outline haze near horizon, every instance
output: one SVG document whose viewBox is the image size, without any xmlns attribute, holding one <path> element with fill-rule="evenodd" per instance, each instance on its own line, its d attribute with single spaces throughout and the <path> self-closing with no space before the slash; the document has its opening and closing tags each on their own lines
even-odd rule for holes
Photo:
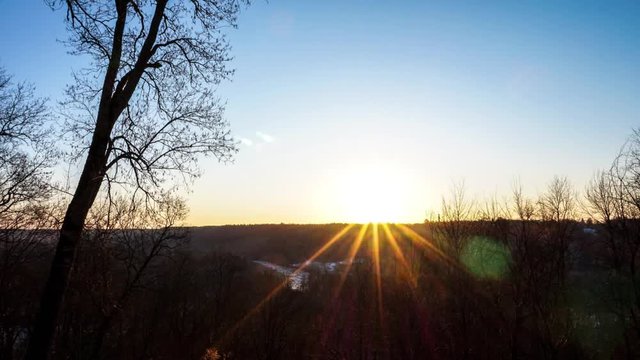
<svg viewBox="0 0 640 360">
<path fill-rule="evenodd" d="M 236 69 L 232 82 L 221 83 L 217 94 L 227 101 L 226 117 L 241 147 L 232 164 L 219 164 L 214 158 L 200 161 L 203 174 L 187 193 L 190 225 L 239 223 L 420 222 L 431 212 L 435 212 L 454 182 L 464 180 L 471 197 L 507 196 L 516 178 L 530 195 L 542 192 L 554 175 L 565 176 L 581 191 L 596 170 L 607 167 L 638 122 L 640 85 L 640 5 L 636 2 L 496 2 L 492 3 L 450 2 L 409 2 L 324 1 L 320 2 L 274 1 L 256 2 L 240 14 L 237 29 L 227 29 L 234 58 L 230 65 Z M 70 56 L 56 40 L 66 38 L 60 12 L 51 12 L 39 2 L 1 2 L 0 31 L 10 32 L 17 22 L 32 30 L 1 39 L 1 62 L 15 78 L 33 82 L 38 92 L 54 101 L 59 100 L 72 71 L 86 66 L 86 59 Z M 47 66 L 39 66 L 43 60 L 35 52 L 48 52 Z"/>
</svg>

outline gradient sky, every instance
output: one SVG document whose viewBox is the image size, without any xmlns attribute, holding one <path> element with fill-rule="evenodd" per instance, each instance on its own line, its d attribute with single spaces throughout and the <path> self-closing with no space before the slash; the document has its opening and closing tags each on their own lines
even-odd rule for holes
<svg viewBox="0 0 640 360">
<path fill-rule="evenodd" d="M 239 16 L 239 28 L 229 32 L 236 71 L 233 81 L 220 86 L 219 95 L 228 101 L 226 116 L 236 137 L 243 142 L 234 164 L 223 165 L 210 158 L 200 162 L 204 173 L 187 196 L 191 210 L 189 223 L 197 225 L 235 223 L 360 221 L 358 213 L 384 203 L 394 210 L 387 215 L 394 221 L 422 221 L 427 212 L 435 211 L 454 181 L 464 180 L 471 196 L 507 195 L 516 178 L 533 196 L 542 191 L 554 175 L 567 176 L 581 190 L 597 169 L 607 167 L 633 128 L 640 124 L 640 1 L 428 1 L 272 0 L 255 2 Z M 66 54 L 65 47 L 55 40 L 65 38 L 62 12 L 52 12 L 40 1 L 0 1 L 0 63 L 17 78 L 33 82 L 41 94 L 58 100 L 72 69 L 81 69 L 82 61 Z"/>
</svg>

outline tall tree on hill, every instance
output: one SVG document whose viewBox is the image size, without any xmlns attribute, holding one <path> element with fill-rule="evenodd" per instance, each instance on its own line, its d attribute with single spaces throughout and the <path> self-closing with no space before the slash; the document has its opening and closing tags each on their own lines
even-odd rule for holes
<svg viewBox="0 0 640 360">
<path fill-rule="evenodd" d="M 70 53 L 90 56 L 92 66 L 75 75 L 75 82 L 66 89 L 67 99 L 64 104 L 69 132 L 73 137 L 77 157 L 86 156 L 80 177 L 61 226 L 58 243 L 27 351 L 26 359 L 45 359 L 48 355 L 55 332 L 58 315 L 70 277 L 87 215 L 105 182 L 104 192 L 125 191 L 135 198 L 143 197 L 148 201 L 159 199 L 158 194 L 172 185 L 175 178 L 187 178 L 198 174 L 196 162 L 199 155 L 212 155 L 222 161 L 227 160 L 237 150 L 222 116 L 223 107 L 214 95 L 214 86 L 233 73 L 227 68 L 229 47 L 222 30 L 226 26 L 234 26 L 242 0 L 126 0 L 104 1 L 76 0 L 48 0 L 50 7 L 66 6 Z"/>
</svg>

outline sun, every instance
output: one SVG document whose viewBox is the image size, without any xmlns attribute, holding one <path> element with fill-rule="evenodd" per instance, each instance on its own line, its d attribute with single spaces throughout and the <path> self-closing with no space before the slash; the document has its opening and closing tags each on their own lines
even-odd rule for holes
<svg viewBox="0 0 640 360">
<path fill-rule="evenodd" d="M 408 216 L 409 190 L 408 182 L 401 171 L 392 171 L 387 167 L 377 167 L 355 170 L 337 177 L 334 186 L 335 201 L 338 205 L 336 210 L 343 221 L 357 223 L 392 223 L 406 221 Z"/>
</svg>

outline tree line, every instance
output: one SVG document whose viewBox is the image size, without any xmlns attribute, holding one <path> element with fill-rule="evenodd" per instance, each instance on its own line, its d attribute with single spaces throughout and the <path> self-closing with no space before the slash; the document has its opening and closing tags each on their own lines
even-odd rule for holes
<svg viewBox="0 0 640 360">
<path fill-rule="evenodd" d="M 399 359 L 504 359 L 635 359 L 640 353 L 640 289 L 637 268 L 640 239 L 640 132 L 634 132 L 608 169 L 598 172 L 581 195 L 566 178 L 555 177 L 538 197 L 527 196 L 518 183 L 507 200 L 475 201 L 459 185 L 443 201 L 439 218 L 412 225 L 333 225 L 253 227 L 253 238 L 235 227 L 224 228 L 207 240 L 211 248 L 193 247 L 190 229 L 181 226 L 187 210 L 183 202 L 170 193 L 155 193 L 153 201 L 124 193 L 104 192 L 87 213 L 76 260 L 47 355 L 50 359 Z M 0 358 L 11 359 L 24 357 L 34 330 L 40 302 L 68 198 L 61 190 L 66 186 L 52 181 L 48 133 L 45 102 L 33 96 L 32 86 L 16 83 L 4 72 L 0 86 L 1 162 L 0 267 Z M 269 260 L 286 265 L 312 258 L 321 261 L 354 260 L 340 265 L 337 271 L 306 267 L 309 277 L 302 292 L 286 287 L 286 279 L 251 262 L 265 249 Z M 227 233 L 227 246 L 215 246 Z M 275 254 L 286 248 L 281 259 Z"/>
</svg>

